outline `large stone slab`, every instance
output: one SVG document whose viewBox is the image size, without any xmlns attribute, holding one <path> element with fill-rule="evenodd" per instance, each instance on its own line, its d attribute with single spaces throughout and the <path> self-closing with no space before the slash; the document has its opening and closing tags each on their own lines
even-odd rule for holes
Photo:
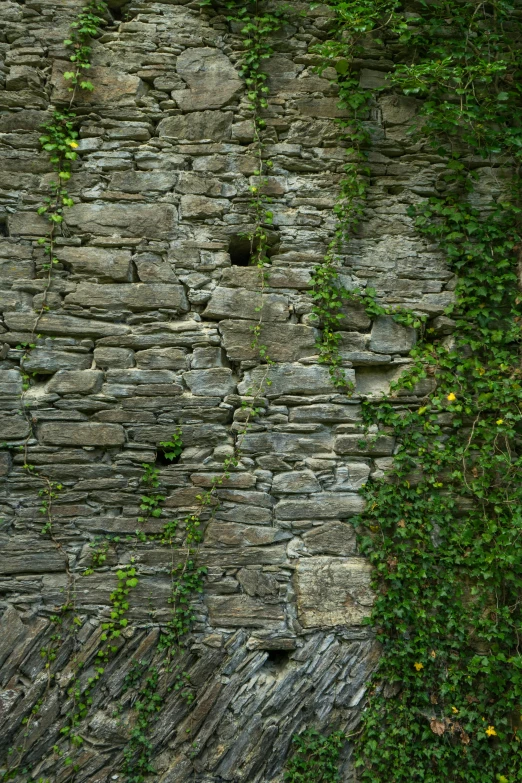
<svg viewBox="0 0 522 783">
<path fill-rule="evenodd" d="M 148 284 L 144 283 L 130 284 L 110 284 L 106 285 L 86 283 L 81 283 L 75 292 L 65 297 L 65 304 L 78 304 L 84 306 L 90 306 L 114 308 L 123 307 L 133 310 L 148 310 L 160 308 L 170 308 L 183 311 L 188 311 L 189 307 L 183 287 L 179 285 L 167 284 Z"/>
<path fill-rule="evenodd" d="M 39 333 L 43 333 L 55 335 L 78 335 L 82 337 L 99 337 L 128 334 L 131 330 L 130 326 L 103 321 L 64 315 L 57 313 L 49 313 L 39 317 L 37 313 L 10 312 L 4 314 L 4 319 L 9 328 L 14 331 L 27 332 L 32 332 L 37 323 Z"/>
<path fill-rule="evenodd" d="M 276 454 L 280 456 L 286 455 L 301 459 L 306 456 L 328 455 L 333 457 L 333 439 L 330 433 L 325 431 L 308 433 L 284 432 L 270 432 L 248 432 L 242 440 L 242 453 L 251 454 L 257 457 L 261 454 Z"/>
<path fill-rule="evenodd" d="M 174 206 L 165 204 L 98 204 L 76 204 L 67 210 L 65 217 L 67 225 L 82 233 L 91 233 L 104 236 L 139 237 L 143 236 L 154 239 L 172 239 L 177 221 L 177 213 Z"/>
<path fill-rule="evenodd" d="M 269 604 L 246 595 L 234 595 L 230 596 L 207 596 L 205 600 L 209 610 L 211 624 L 216 627 L 264 627 L 269 628 L 279 625 L 284 619 L 284 610 L 281 604 Z"/>
<path fill-rule="evenodd" d="M 229 207 L 229 202 L 224 199 L 210 198 L 199 195 L 183 195 L 181 198 L 181 208 L 180 212 L 182 219 L 205 219 L 218 218 L 222 216 L 225 209 Z"/>
<path fill-rule="evenodd" d="M 350 556 L 356 554 L 357 546 L 356 534 L 352 525 L 339 521 L 331 521 L 313 528 L 305 533 L 303 537 L 307 552 L 311 555 L 322 554 L 338 556 Z"/>
<path fill-rule="evenodd" d="M 29 354 L 23 363 L 24 369 L 28 372 L 32 372 L 46 374 L 50 374 L 62 370 L 87 370 L 91 367 L 92 361 L 92 357 L 90 354 L 76 353 L 35 348 Z"/>
<path fill-rule="evenodd" d="M 302 470 L 300 471 L 288 471 L 275 475 L 272 484 L 272 492 L 275 494 L 292 494 L 319 493 L 321 489 L 320 485 L 312 470 Z"/>
<path fill-rule="evenodd" d="M 334 393 L 338 390 L 332 383 L 328 368 L 323 366 L 315 365 L 306 366 L 296 363 L 283 363 L 270 367 L 267 375 L 270 385 L 264 384 L 262 392 L 270 396 L 277 396 L 287 394 L 313 394 L 313 395 Z M 259 391 L 266 373 L 266 367 L 260 366 L 246 373 L 244 379 L 238 386 L 239 394 L 248 394 L 250 390 Z M 353 370 L 347 370 L 346 375 L 349 381 L 354 380 L 355 376 Z"/>
<path fill-rule="evenodd" d="M 265 276 L 266 285 L 272 288 L 309 289 L 311 284 L 311 270 L 305 269 L 275 266 L 261 270 L 256 267 L 246 267 L 232 266 L 223 270 L 221 277 L 221 285 L 225 287 L 241 287 L 259 291 L 262 280 L 261 275 Z"/>
<path fill-rule="evenodd" d="M 27 437 L 30 431 L 29 423 L 23 415 L 16 415 L 14 416 L 0 416 L 0 442 L 4 440 L 17 440 Z"/>
<path fill-rule="evenodd" d="M 369 346 L 370 350 L 377 353 L 388 354 L 408 354 L 415 344 L 416 340 L 416 334 L 415 329 L 398 324 L 391 316 L 380 316 L 375 319 L 373 324 Z"/>
<path fill-rule="evenodd" d="M 278 519 L 285 520 L 314 519 L 343 518 L 359 514 L 364 510 L 365 502 L 361 495 L 354 493 L 318 492 L 311 495 L 308 499 L 282 500 L 275 506 L 275 514 Z"/>
<path fill-rule="evenodd" d="M 48 383 L 46 387 L 46 391 L 51 392 L 55 392 L 60 394 L 77 393 L 89 394 L 98 392 L 101 388 L 103 380 L 103 373 L 98 370 L 87 370 L 83 371 L 69 370 L 59 370 Z"/>
<path fill-rule="evenodd" d="M 347 455 L 356 455 L 387 456 L 393 454 L 395 444 L 395 440 L 392 436 L 382 435 L 347 434 L 338 436 L 335 441 L 335 450 L 338 454 Z"/>
<path fill-rule="evenodd" d="M 190 389 L 192 393 L 198 396 L 221 396 L 223 397 L 236 391 L 236 382 L 232 375 L 232 370 L 225 368 L 213 368 L 209 369 L 192 370 L 183 374 L 184 380 Z"/>
<path fill-rule="evenodd" d="M 347 404 L 322 403 L 296 407 L 291 410 L 289 418 L 289 422 L 301 422 L 340 423 L 361 421 L 362 417 L 362 410 L 360 404 Z"/>
<path fill-rule="evenodd" d="M 189 89 L 185 90 L 176 90 L 172 93 L 172 97 L 183 111 L 194 111 L 204 109 L 215 109 L 224 106 L 243 90 L 244 84 L 227 56 L 217 49 L 204 47 L 200 48 L 188 48 L 178 56 L 175 69 L 187 84 Z"/>
<path fill-rule="evenodd" d="M 273 361 L 282 362 L 291 362 L 312 355 L 316 352 L 316 343 L 318 332 L 313 328 L 299 324 L 284 323 L 270 324 L 262 323 L 258 344 L 266 346 L 268 355 Z M 253 344 L 253 330 L 257 323 L 256 321 L 236 320 L 222 320 L 219 325 L 219 329 L 223 337 L 223 342 L 228 358 L 234 361 L 252 360 L 258 358 L 259 352 Z"/>
<path fill-rule="evenodd" d="M 112 250 L 96 247 L 61 247 L 56 253 L 57 258 L 70 268 L 73 273 L 92 275 L 106 279 L 125 282 L 131 280 L 130 273 L 130 263 L 131 255 L 129 251 L 118 249 Z"/>
<path fill-rule="evenodd" d="M 124 445 L 125 440 L 125 434 L 121 425 L 90 422 L 48 422 L 41 425 L 38 433 L 40 441 L 45 445 L 88 446 L 103 446 L 108 447 Z"/>
<path fill-rule="evenodd" d="M 205 318 L 216 319 L 222 319 L 234 317 L 252 320 L 273 321 L 286 321 L 289 315 L 288 300 L 286 296 L 278 294 L 256 294 L 242 289 L 218 287 L 214 291 L 203 314 Z"/>
<path fill-rule="evenodd" d="M 295 576 L 295 583 L 299 621 L 306 628 L 360 625 L 370 614 L 374 597 L 370 587 L 371 577 L 371 565 L 361 558 L 340 558 L 324 556 L 299 559 Z"/>
<path fill-rule="evenodd" d="M 83 104 L 116 106 L 134 106 L 136 101 L 145 91 L 145 86 L 139 77 L 119 71 L 117 69 L 100 66 L 92 66 L 86 76 L 96 87 L 94 91 L 84 90 L 77 90 L 76 99 Z M 53 88 L 52 101 L 58 103 L 69 103 L 71 95 L 69 89 L 71 83 L 63 78 L 63 72 L 71 70 L 71 65 L 68 61 L 54 60 L 51 82 Z"/>
<path fill-rule="evenodd" d="M 177 115 L 165 118 L 158 124 L 158 133 L 160 137 L 170 138 L 176 141 L 220 141 L 230 138 L 233 118 L 233 112 L 207 111 L 195 111 L 185 115 Z"/>
<path fill-rule="evenodd" d="M 237 547 L 260 546 L 272 544 L 292 537 L 288 532 L 273 527 L 249 524 L 233 523 L 229 523 L 225 521 L 214 521 L 208 526 L 205 536 L 205 546 L 213 548 L 226 547 Z"/>
</svg>

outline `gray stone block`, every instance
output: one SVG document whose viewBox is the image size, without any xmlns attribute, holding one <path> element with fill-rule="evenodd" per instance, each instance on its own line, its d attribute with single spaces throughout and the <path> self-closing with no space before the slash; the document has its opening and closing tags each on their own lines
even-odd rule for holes
<svg viewBox="0 0 522 783">
<path fill-rule="evenodd" d="M 359 514 L 364 510 L 365 502 L 361 495 L 355 493 L 316 492 L 307 499 L 281 500 L 275 507 L 276 518 L 283 520 L 316 519 L 342 518 Z"/>
<path fill-rule="evenodd" d="M 81 233 L 91 233 L 103 236 L 140 237 L 147 237 L 155 239 L 168 239 L 172 236 L 177 220 L 177 213 L 174 206 L 165 204 L 76 204 L 67 210 L 65 217 L 67 225 Z"/>
<path fill-rule="evenodd" d="M 181 198 L 181 210 L 180 214 L 182 219 L 204 219 L 217 218 L 222 216 L 224 211 L 228 209 L 229 205 L 228 201 L 224 199 L 209 198 L 204 196 L 196 195 L 183 195 Z"/>
<path fill-rule="evenodd" d="M 33 348 L 24 360 L 23 365 L 24 369 L 30 373 L 51 374 L 61 370 L 86 370 L 90 368 L 92 363 L 92 355 L 83 353 L 76 353 L 54 350 L 49 350 L 41 348 Z"/>
<path fill-rule="evenodd" d="M 246 595 L 228 596 L 216 596 L 208 595 L 205 600 L 208 607 L 211 624 L 217 627 L 261 627 L 268 628 L 280 626 L 284 618 L 284 610 L 281 604 L 269 604 Z"/>
<path fill-rule="evenodd" d="M 124 348 L 103 347 L 97 347 L 94 351 L 94 359 L 97 366 L 103 369 L 129 368 L 134 366 L 134 351 Z"/>
<path fill-rule="evenodd" d="M 352 525 L 344 522 L 336 521 L 332 521 L 315 527 L 308 531 L 303 535 L 303 539 L 307 552 L 311 555 L 321 554 L 339 556 L 348 556 L 356 554 L 357 546 L 357 540 L 355 531 Z"/>
<path fill-rule="evenodd" d="M 301 471 L 289 471 L 278 474 L 274 477 L 272 485 L 272 491 L 274 494 L 309 493 L 318 493 L 321 489 L 320 485 L 314 474 L 311 470 L 303 470 Z"/>
<path fill-rule="evenodd" d="M 86 446 L 100 446 L 104 447 L 121 446 L 125 441 L 125 433 L 121 425 L 89 422 L 62 422 L 48 423 L 40 425 L 38 433 L 40 441 L 45 445 Z"/>
<path fill-rule="evenodd" d="M 383 354 L 395 354 L 393 353 L 405 354 L 409 353 L 415 344 L 416 340 L 416 334 L 415 329 L 398 324 L 391 316 L 380 316 L 375 319 L 372 329 L 369 346 L 370 350 Z"/>
<path fill-rule="evenodd" d="M 260 317 L 264 323 L 268 321 L 284 321 L 288 319 L 289 313 L 287 297 L 279 294 L 257 294 L 241 289 L 217 287 L 214 291 L 210 300 L 203 314 L 205 318 L 220 319 L 235 317 L 259 321 Z"/>
<path fill-rule="evenodd" d="M 84 104 L 114 106 L 133 106 L 135 102 L 145 91 L 145 85 L 137 76 L 120 71 L 116 69 L 96 65 L 90 68 L 88 76 L 90 81 L 96 85 L 96 89 L 93 91 L 78 89 L 76 99 Z M 51 77 L 51 83 L 53 87 L 52 101 L 57 103 L 68 104 L 70 99 L 69 84 L 63 77 L 64 72 L 70 70 L 70 62 L 56 59 L 53 64 L 53 71 Z"/>
<path fill-rule="evenodd" d="M 56 253 L 59 260 L 70 266 L 72 272 L 117 281 L 130 281 L 130 263 L 131 255 L 129 251 L 117 249 L 111 251 L 97 247 L 61 247 Z"/>
<path fill-rule="evenodd" d="M 230 138 L 233 116 L 233 112 L 209 111 L 195 111 L 185 115 L 177 115 L 163 119 L 158 126 L 158 133 L 160 137 L 167 137 L 177 141 L 181 140 L 196 141 L 219 141 Z"/>
<path fill-rule="evenodd" d="M 337 453 L 343 455 L 358 455 L 387 456 L 392 454 L 395 446 L 395 438 L 385 435 L 375 435 L 349 434 L 347 435 L 340 435 L 336 438 L 334 448 Z"/>
<path fill-rule="evenodd" d="M 296 571 L 295 582 L 299 622 L 306 628 L 360 625 L 370 615 L 374 597 L 370 587 L 372 567 L 362 558 L 340 558 L 319 556 L 299 560 Z"/>
<path fill-rule="evenodd" d="M 59 370 L 46 385 L 46 391 L 51 393 L 66 394 L 72 393 L 74 394 L 83 393 L 81 394 L 97 393 L 101 388 L 103 380 L 103 372 L 96 370 L 86 370 L 82 371 L 70 370 Z"/>
<path fill-rule="evenodd" d="M 65 304 L 76 304 L 85 306 L 114 308 L 119 307 L 124 307 L 134 310 L 150 310 L 160 308 L 170 308 L 186 312 L 189 308 L 183 287 L 178 285 L 164 284 L 147 284 L 143 283 L 129 284 L 114 284 L 102 285 L 87 283 L 80 283 L 75 293 L 65 296 Z"/>
<path fill-rule="evenodd" d="M 295 407 L 290 412 L 289 421 L 297 423 L 315 422 L 332 423 L 359 422 L 362 418 L 362 410 L 360 404 L 341 404 L 325 403 L 323 404 L 315 404 Z"/>
<path fill-rule="evenodd" d="M 218 49 L 204 48 L 188 48 L 177 57 L 176 68 L 177 72 L 187 84 L 189 89 L 183 90 L 175 90 L 171 95 L 182 111 L 190 111 L 219 108 L 227 104 L 244 89 L 244 84 L 227 56 Z"/>
<path fill-rule="evenodd" d="M 307 366 L 295 363 L 283 363 L 269 367 L 268 374 L 265 367 L 261 366 L 246 373 L 244 379 L 238 386 L 239 394 L 261 393 L 270 397 L 288 394 L 292 395 L 305 394 L 323 394 L 334 393 L 338 390 L 332 383 L 328 368 L 317 365 L 311 365 Z M 346 373 L 348 381 L 356 379 L 353 370 L 347 370 Z M 269 380 L 270 385 L 264 382 L 265 376 Z"/>
<path fill-rule="evenodd" d="M 125 335 L 131 331 L 130 327 L 122 324 L 52 313 L 43 314 L 39 319 L 37 313 L 18 313 L 14 312 L 4 314 L 4 319 L 9 328 L 14 331 L 27 332 L 31 333 L 37 324 L 39 333 L 55 335 L 77 335 L 81 337 L 100 337 L 114 335 Z"/>
<path fill-rule="evenodd" d="M 172 348 L 158 348 L 145 350 L 136 352 L 136 364 L 138 368 L 146 370 L 169 369 L 186 369 L 188 364 L 188 359 L 185 351 L 179 348 L 170 347 Z"/>
<path fill-rule="evenodd" d="M 317 350 L 316 344 L 318 335 L 317 330 L 304 325 L 287 323 L 267 324 L 263 323 L 257 343 L 266 347 L 267 354 L 275 362 L 292 362 L 314 354 Z M 222 320 L 219 325 L 219 329 L 223 337 L 223 343 L 229 358 L 233 361 L 253 360 L 259 357 L 259 349 L 253 346 L 254 336 L 252 332 L 258 322 L 242 320 Z"/>
<path fill-rule="evenodd" d="M 25 438 L 30 434 L 30 427 L 28 422 L 24 416 L 20 415 L 15 415 L 13 416 L 0 416 L 0 442 L 4 440 L 17 440 Z"/>
<path fill-rule="evenodd" d="M 192 370 L 183 374 L 183 378 L 186 383 L 193 394 L 200 396 L 218 396 L 223 397 L 236 391 L 236 381 L 233 377 L 231 369 L 225 368 L 213 368 L 209 369 Z"/>
</svg>

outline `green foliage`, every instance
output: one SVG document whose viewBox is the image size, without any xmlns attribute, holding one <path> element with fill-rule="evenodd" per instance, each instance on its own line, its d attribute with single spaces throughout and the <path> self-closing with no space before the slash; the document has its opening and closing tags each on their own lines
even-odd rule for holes
<svg viewBox="0 0 522 783">
<path fill-rule="evenodd" d="M 475 206 L 473 159 L 501 156 L 509 175 L 518 163 L 521 145 L 520 61 L 517 55 L 522 31 L 520 15 L 511 3 L 418 2 L 407 14 L 398 2 L 332 2 L 337 25 L 334 37 L 320 47 L 327 63 L 333 64 L 355 95 L 344 103 L 359 111 L 365 105 L 350 79 L 351 61 L 365 47 L 393 46 L 403 60 L 390 75 L 390 83 L 405 93 L 422 96 L 421 122 L 411 133 L 423 136 L 447 165 L 435 187 L 441 195 L 409 209 L 418 231 L 442 250 L 450 269 L 459 275 L 454 304 L 447 311 L 453 322 L 453 336 L 441 337 L 429 324 L 412 355 L 413 365 L 385 401 L 364 403 L 365 422 L 378 425 L 397 440 L 394 467 L 384 479 L 365 486 L 366 511 L 357 522 L 362 551 L 374 565 L 376 599 L 371 620 L 382 648 L 381 663 L 371 689 L 356 750 L 357 779 L 365 783 L 385 783 L 393 772 L 394 783 L 455 781 L 514 783 L 522 778 L 519 732 L 522 722 L 522 661 L 519 650 L 521 567 L 520 553 L 522 465 L 520 453 L 522 372 L 519 359 L 521 307 L 518 273 L 521 246 L 520 179 L 498 179 L 497 193 L 479 209 Z M 371 317 L 390 311 L 399 322 L 420 327 L 416 313 L 393 312 L 377 303 L 373 290 L 347 292 L 348 297 L 363 303 Z M 414 390 L 418 381 L 431 382 L 433 389 L 419 407 L 396 395 L 398 391 Z M 348 202 L 348 219 L 339 220 L 349 227 L 355 207 Z M 325 284 L 337 287 L 333 273 Z M 360 136 L 359 151 L 369 142 Z M 339 308 L 339 294 L 332 307 Z"/>
<path fill-rule="evenodd" d="M 337 730 L 326 737 L 313 728 L 306 730 L 301 734 L 295 736 L 293 740 L 293 751 L 288 761 L 284 777 L 285 783 L 336 783 L 340 780 L 338 769 L 339 755 L 345 741 L 345 735 Z"/>
<path fill-rule="evenodd" d="M 148 736 L 151 721 L 162 708 L 162 698 L 158 690 L 159 673 L 157 667 L 153 666 L 146 668 L 138 666 L 127 675 L 125 684 L 127 688 L 133 686 L 139 686 L 139 695 L 134 704 L 136 716 L 129 740 L 124 749 L 122 769 L 126 777 L 127 783 L 143 783 L 147 778 L 148 774 L 155 772 L 152 760 L 153 747 Z M 146 676 L 142 677 L 145 670 Z"/>
<path fill-rule="evenodd" d="M 70 90 L 73 94 L 77 87 L 90 91 L 94 91 L 94 85 L 89 81 L 81 78 L 82 72 L 90 68 L 91 48 L 89 44 L 91 40 L 99 35 L 100 29 L 104 24 L 103 15 L 107 13 L 107 3 L 100 0 L 90 0 L 82 9 L 75 20 L 71 25 L 71 33 L 69 38 L 64 41 L 64 45 L 73 51 L 69 57 L 74 69 L 63 74 L 64 78 L 72 83 Z"/>
<path fill-rule="evenodd" d="M 160 442 L 159 445 L 162 447 L 165 458 L 169 460 L 176 459 L 182 452 L 183 446 L 181 433 L 181 429 L 178 428 L 169 441 Z"/>
<path fill-rule="evenodd" d="M 93 550 L 91 556 L 91 566 L 83 572 L 83 576 L 91 575 L 95 570 L 104 566 L 107 558 L 107 554 L 110 544 L 109 540 L 103 539 L 100 541 L 95 541 L 90 544 L 91 549 Z"/>
</svg>

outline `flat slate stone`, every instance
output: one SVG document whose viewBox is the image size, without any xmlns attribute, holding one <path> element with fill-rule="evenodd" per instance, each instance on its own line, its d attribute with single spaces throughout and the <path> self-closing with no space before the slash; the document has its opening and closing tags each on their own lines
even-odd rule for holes
<svg viewBox="0 0 522 783">
<path fill-rule="evenodd" d="M 355 493 L 316 492 L 307 499 L 281 500 L 275 507 L 276 518 L 283 520 L 318 519 L 346 517 L 359 514 L 364 510 L 365 502 L 361 495 Z"/>
<path fill-rule="evenodd" d="M 269 396 L 308 394 L 332 394 L 338 391 L 333 384 L 327 367 L 316 365 L 303 365 L 296 363 L 281 363 L 270 367 L 267 374 L 264 366 L 257 367 L 252 371 L 247 372 L 244 379 L 238 386 L 240 394 L 248 394 L 250 388 L 258 392 L 266 375 L 271 385 L 264 384 L 263 393 Z M 351 370 L 346 370 L 347 381 L 355 380 L 355 373 Z"/>
<path fill-rule="evenodd" d="M 91 446 L 103 446 L 107 447 L 124 445 L 125 439 L 124 428 L 117 424 L 110 424 L 90 422 L 61 422 L 57 423 L 44 423 L 39 428 L 39 439 L 44 445 Z"/>
<path fill-rule="evenodd" d="M 340 558 L 324 556 L 302 558 L 298 561 L 295 578 L 299 622 L 306 628 L 311 628 L 360 625 L 370 615 L 374 597 L 370 587 L 372 569 L 369 563 L 361 558 Z"/>
<path fill-rule="evenodd" d="M 77 304 L 85 306 L 108 307 L 126 307 L 132 310 L 145 310 L 161 308 L 172 308 L 186 312 L 189 308 L 183 287 L 178 285 L 137 283 L 133 284 L 115 284 L 101 285 L 89 283 L 81 283 L 75 292 L 65 297 L 65 304 Z"/>
<path fill-rule="evenodd" d="M 266 347 L 268 356 L 274 361 L 281 362 L 292 362 L 314 354 L 317 350 L 316 345 L 318 334 L 317 330 L 304 325 L 287 323 L 267 324 L 262 323 L 258 342 Z M 257 323 L 256 321 L 234 320 L 222 320 L 219 325 L 219 329 L 223 337 L 223 344 L 229 358 L 233 361 L 240 361 L 256 359 L 260 353 L 253 345 L 253 330 Z"/>
<path fill-rule="evenodd" d="M 241 289 L 218 287 L 214 291 L 203 314 L 204 318 L 217 319 L 223 319 L 232 317 L 241 318 L 266 322 L 275 321 L 286 321 L 289 315 L 288 300 L 284 295 L 276 294 L 254 294 L 249 291 Z"/>
</svg>

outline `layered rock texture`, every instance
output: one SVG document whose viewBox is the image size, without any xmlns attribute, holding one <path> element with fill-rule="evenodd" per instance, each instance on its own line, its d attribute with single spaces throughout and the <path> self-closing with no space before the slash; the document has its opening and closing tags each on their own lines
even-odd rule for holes
<svg viewBox="0 0 522 783">
<path fill-rule="evenodd" d="M 253 150 L 253 127 L 238 67 L 242 42 L 222 17 L 184 0 L 115 3 L 114 18 L 93 48 L 92 92 L 80 96 L 80 158 L 68 188 L 76 204 L 67 211 L 44 311 L 45 255 L 37 241 L 48 225 L 36 212 L 52 173 L 38 143 L 39 127 L 68 95 L 61 75 L 69 66 L 62 42 L 82 2 L 0 1 L 0 50 L 4 59 L 0 97 L 0 444 L 1 505 L 0 550 L 0 743 L 4 768 L 18 769 L 12 780 L 123 781 L 122 758 L 135 717 L 136 690 L 125 685 L 136 666 L 155 662 L 159 627 L 169 619 L 172 553 L 156 541 L 137 538 L 144 463 L 155 463 L 157 446 L 181 427 L 184 451 L 174 465 L 159 457 L 160 489 L 165 497 L 161 518 L 147 518 L 144 533 L 158 533 L 167 519 L 189 515 L 237 445 L 251 395 L 267 371 L 252 343 L 252 329 L 262 315 L 261 341 L 274 363 L 242 444 L 240 464 L 217 490 L 219 509 L 202 515 L 206 533 L 198 560 L 208 571 L 203 595 L 196 602 L 197 619 L 182 661 L 194 699 L 189 706 L 163 672 L 162 708 L 150 726 L 155 780 L 167 783 L 235 781 L 248 783 L 280 781 L 293 734 L 308 726 L 352 730 L 357 724 L 366 684 L 378 657 L 371 630 L 363 624 L 371 609 L 370 568 L 358 552 L 351 518 L 364 508 L 359 491 L 370 475 L 383 476 L 396 446 L 387 432 L 363 433 L 361 399 L 384 393 L 404 368 L 416 334 L 384 316 L 371 322 L 362 309 L 346 305 L 340 329 L 347 377 L 355 382 L 355 394 L 340 393 L 319 361 L 309 288 L 312 268 L 321 261 L 335 228 L 333 208 L 345 158 L 335 119 L 342 115 L 329 70 L 317 76 L 312 45 L 323 38 L 329 22 L 329 9 L 294 2 L 292 18 L 275 40 L 275 54 L 266 64 L 270 87 L 265 154 L 275 163 L 268 183 L 275 220 L 270 232 L 271 264 L 262 287 L 259 270 L 249 267 L 243 236 L 252 227 L 249 186 L 257 165 Z M 374 142 L 370 157 L 372 179 L 365 222 L 347 249 L 343 282 L 348 287 L 371 285 L 382 300 L 426 312 L 442 330 L 453 281 L 436 252 L 417 237 L 405 212 L 409 203 L 431 193 L 440 163 L 411 142 L 406 131 L 417 109 L 416 102 L 384 93 L 368 121 Z M 74 774 L 55 751 L 72 704 L 66 690 L 78 659 L 92 673 L 103 620 L 109 614 L 117 569 L 133 557 L 140 581 L 129 598 L 129 620 L 81 724 L 82 748 L 72 751 Z M 81 628 L 58 642 L 50 680 L 45 655 L 58 631 L 52 616 L 69 595 Z M 383 84 L 390 62 L 369 55 L 360 65 L 362 86 Z M 40 511 L 45 479 L 61 485 L 53 504 L 53 535 L 40 533 L 46 517 Z M 105 561 L 89 575 L 83 575 L 99 542 L 108 541 Z M 343 760 L 343 780 L 352 780 L 348 746 Z M 24 392 L 22 370 L 31 377 Z"/>
</svg>

